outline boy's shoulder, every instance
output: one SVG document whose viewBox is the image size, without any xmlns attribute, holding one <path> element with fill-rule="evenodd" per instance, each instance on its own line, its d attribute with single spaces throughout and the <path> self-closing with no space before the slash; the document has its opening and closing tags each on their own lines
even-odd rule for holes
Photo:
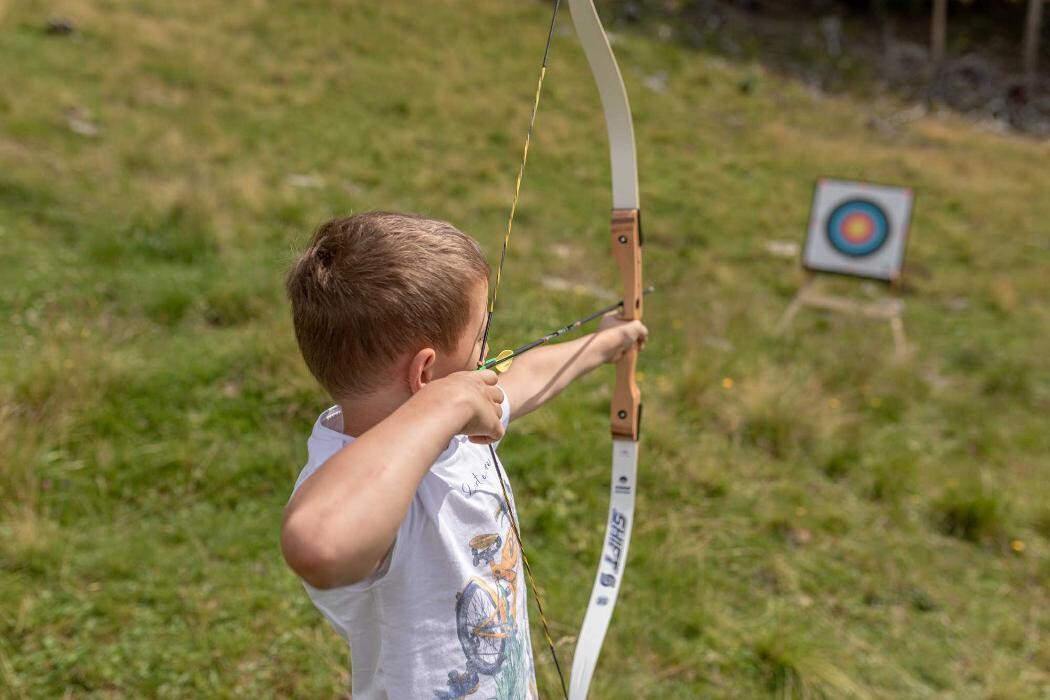
<svg viewBox="0 0 1050 700">
<path fill-rule="evenodd" d="M 340 405 L 333 405 L 322 412 L 312 426 L 307 442 L 307 461 L 299 473 L 293 489 L 293 493 L 318 469 L 329 459 L 341 449 L 355 441 L 354 437 L 343 432 L 343 414 Z M 487 447 L 470 442 L 466 435 L 452 436 L 447 447 L 436 458 L 433 466 L 450 465 L 473 453 L 488 453 Z M 504 415 L 509 417 L 509 408 L 505 398 L 504 405 Z"/>
<path fill-rule="evenodd" d="M 353 441 L 353 437 L 342 432 L 343 420 L 341 406 L 335 405 L 323 411 L 314 423 L 307 441 L 307 461 L 296 480 L 293 492 L 326 461 L 343 447 Z"/>
</svg>

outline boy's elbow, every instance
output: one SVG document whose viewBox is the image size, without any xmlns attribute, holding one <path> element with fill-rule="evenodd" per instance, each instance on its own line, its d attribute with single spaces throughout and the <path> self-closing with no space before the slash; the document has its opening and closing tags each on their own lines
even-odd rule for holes
<svg viewBox="0 0 1050 700">
<path fill-rule="evenodd" d="M 286 519 L 281 531 L 281 548 L 284 559 L 293 572 L 315 589 L 325 590 L 353 584 L 366 577 L 355 575 L 353 568 L 344 556 L 317 534 L 316 528 L 305 527 L 294 516 Z"/>
<path fill-rule="evenodd" d="M 286 563 L 293 572 L 313 587 L 321 589 L 336 587 L 335 564 L 336 558 L 330 548 L 325 546 L 321 538 L 317 537 L 315 529 L 306 527 L 301 518 L 293 514 L 286 518 L 281 530 L 281 550 Z"/>
</svg>

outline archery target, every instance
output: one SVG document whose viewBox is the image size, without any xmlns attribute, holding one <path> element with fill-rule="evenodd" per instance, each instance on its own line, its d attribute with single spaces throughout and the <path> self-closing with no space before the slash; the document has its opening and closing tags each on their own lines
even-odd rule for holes
<svg viewBox="0 0 1050 700">
<path fill-rule="evenodd" d="M 802 263 L 807 269 L 889 280 L 898 278 L 902 267 L 913 193 L 907 189 L 862 183 L 823 179 L 817 183 Z"/>
<path fill-rule="evenodd" d="M 854 199 L 850 199 L 837 206 L 828 217 L 825 229 L 829 241 L 834 249 L 843 254 L 852 257 L 864 257 L 877 251 L 887 241 L 889 224 L 887 216 L 880 206 L 869 201 Z"/>
</svg>

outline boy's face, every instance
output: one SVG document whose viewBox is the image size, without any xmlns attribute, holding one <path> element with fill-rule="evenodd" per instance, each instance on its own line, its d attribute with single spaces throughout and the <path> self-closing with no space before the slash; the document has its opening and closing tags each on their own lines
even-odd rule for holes
<svg viewBox="0 0 1050 700">
<path fill-rule="evenodd" d="M 473 287 L 471 293 L 471 319 L 465 328 L 452 352 L 447 355 L 438 357 L 435 362 L 434 369 L 435 378 L 443 377 L 454 372 L 476 369 L 479 358 L 487 357 L 488 347 L 482 352 L 481 343 L 487 316 L 488 292 L 488 279 L 481 279 Z"/>
</svg>

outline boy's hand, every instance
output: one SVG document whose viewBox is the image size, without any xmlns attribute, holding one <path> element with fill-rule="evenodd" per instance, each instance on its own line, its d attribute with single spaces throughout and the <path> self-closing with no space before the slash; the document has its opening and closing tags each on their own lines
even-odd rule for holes
<svg viewBox="0 0 1050 700">
<path fill-rule="evenodd" d="M 604 316 L 600 324 L 598 334 L 610 339 L 607 346 L 606 362 L 616 362 L 628 351 L 636 346 L 638 350 L 644 349 L 648 334 L 648 329 L 640 320 L 625 321 L 617 317 L 616 311 Z"/>
<path fill-rule="evenodd" d="M 501 419 L 504 394 L 497 386 L 498 375 L 491 370 L 457 372 L 435 381 L 428 385 L 442 390 L 442 402 L 447 402 L 446 406 L 462 411 L 464 422 L 462 428 L 456 434 L 467 434 L 471 442 L 479 444 L 489 444 L 501 440 L 505 431 Z"/>
</svg>

